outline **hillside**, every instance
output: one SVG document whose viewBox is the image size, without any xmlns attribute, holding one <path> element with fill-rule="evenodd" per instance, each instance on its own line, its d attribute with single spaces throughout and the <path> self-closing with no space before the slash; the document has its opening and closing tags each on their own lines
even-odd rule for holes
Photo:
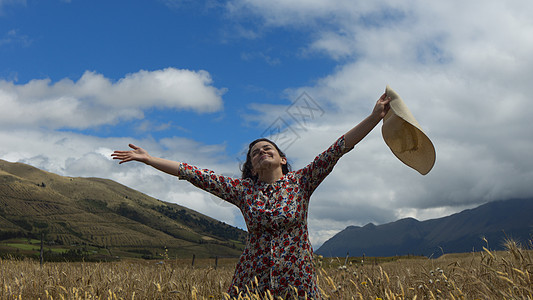
<svg viewBox="0 0 533 300">
<path fill-rule="evenodd" d="M 410 254 L 437 257 L 443 254 L 476 251 L 480 251 L 484 247 L 493 250 L 503 250 L 502 245 L 505 239 L 511 238 L 527 246 L 533 235 L 533 199 L 515 199 L 511 200 L 491 202 L 473 209 L 466 210 L 443 218 L 421 221 L 411 218 L 402 219 L 394 222 L 377 226 L 371 223 L 362 227 L 356 226 L 350 226 L 343 230 L 327 241 L 315 253 L 327 256 L 344 256 L 348 253 L 353 256 L 385 256 L 406 255 Z"/>
<path fill-rule="evenodd" d="M 48 248 L 62 247 L 65 252 L 75 245 L 107 250 L 105 252 L 114 256 L 134 256 L 155 257 L 164 252 L 171 256 L 190 257 L 193 253 L 198 257 L 231 256 L 239 256 L 246 236 L 246 232 L 176 204 L 164 202 L 146 195 L 110 180 L 95 178 L 64 177 L 35 168 L 26 164 L 6 162 L 0 159 L 0 242 L 18 239 L 40 239 L 42 232 Z M 0 253 L 12 250 L 6 244 L 0 244 Z"/>
</svg>

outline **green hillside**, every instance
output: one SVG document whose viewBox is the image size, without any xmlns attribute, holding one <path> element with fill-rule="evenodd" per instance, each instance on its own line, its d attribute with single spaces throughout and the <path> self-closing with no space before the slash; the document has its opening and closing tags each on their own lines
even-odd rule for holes
<svg viewBox="0 0 533 300">
<path fill-rule="evenodd" d="M 99 256 L 160 258 L 162 253 L 170 257 L 190 257 L 194 253 L 197 257 L 232 256 L 239 256 L 242 250 L 246 232 L 176 204 L 161 201 L 110 180 L 95 178 L 64 177 L 20 163 L 12 163 L 0 160 L 0 254 L 10 253 L 35 255 L 36 240 L 40 243 L 41 235 L 44 236 L 45 248 L 49 254 L 67 252 L 71 254 L 78 254 Z"/>
</svg>

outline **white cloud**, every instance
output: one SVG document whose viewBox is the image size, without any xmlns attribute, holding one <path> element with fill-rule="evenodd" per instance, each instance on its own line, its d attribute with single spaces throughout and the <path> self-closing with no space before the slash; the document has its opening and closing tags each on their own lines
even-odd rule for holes
<svg viewBox="0 0 533 300">
<path fill-rule="evenodd" d="M 334 2 L 325 0 L 298 0 L 294 1 L 286 0 L 279 0 L 266 2 L 255 0 L 237 0 L 228 2 L 227 7 L 228 11 L 234 15 L 245 14 L 250 12 L 260 16 L 265 24 L 272 26 L 283 26 L 287 25 L 298 26 L 304 26 L 314 22 L 317 18 L 323 21 L 338 17 L 354 11 L 357 7 L 362 8 L 367 4 L 355 3 L 352 1 L 347 1 L 343 0 Z"/>
<path fill-rule="evenodd" d="M 11 45 L 18 45 L 24 47 L 30 46 L 33 41 L 26 35 L 22 34 L 20 34 L 20 30 L 12 29 L 5 33 L 3 37 L 0 37 L 0 47 L 3 47 Z M 1 13 L 2 5 L 0 2 L 0 15 Z"/>
<path fill-rule="evenodd" d="M 26 0 L 0 0 L 0 16 L 3 12 L 3 7 L 9 5 L 19 4 L 26 5 Z"/>
<path fill-rule="evenodd" d="M 142 70 L 136 73 L 129 74 L 115 83 L 101 74 L 87 71 L 77 82 L 65 78 L 53 84 L 49 79 L 37 79 L 24 84 L 0 80 L 0 104 L 3 108 L 0 112 L 0 125 L 7 127 L 29 127 L 38 126 L 52 129 L 65 128 L 83 129 L 106 124 L 112 124 L 121 120 L 138 119 L 143 117 L 143 109 L 155 107 L 182 110 L 191 110 L 202 113 L 216 111 L 222 109 L 222 101 L 221 96 L 225 90 L 213 87 L 210 75 L 205 71 L 195 71 L 167 68 L 162 70 L 150 71 Z"/>
</svg>

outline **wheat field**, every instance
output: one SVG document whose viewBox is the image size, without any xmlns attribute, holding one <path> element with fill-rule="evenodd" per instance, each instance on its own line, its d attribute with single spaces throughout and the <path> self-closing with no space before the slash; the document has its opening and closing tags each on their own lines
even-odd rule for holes
<svg viewBox="0 0 533 300">
<path fill-rule="evenodd" d="M 316 258 L 319 284 L 324 299 L 529 299 L 533 299 L 533 253 L 510 241 L 506 243 L 507 251 L 485 251 L 475 253 L 443 255 L 437 259 L 419 258 L 406 258 L 394 259 L 390 262 L 364 261 L 354 258 L 347 259 Z M 236 259 L 219 259 L 215 269 L 214 260 L 198 260 L 192 268 L 190 260 L 168 258 L 161 261 L 143 261 L 139 260 L 99 263 L 46 263 L 41 266 L 36 261 L 7 259 L 0 260 L 0 299 L 225 299 L 229 298 L 225 293 L 230 283 L 236 263 Z M 242 299 L 267 299 L 272 297 L 243 293 Z"/>
</svg>

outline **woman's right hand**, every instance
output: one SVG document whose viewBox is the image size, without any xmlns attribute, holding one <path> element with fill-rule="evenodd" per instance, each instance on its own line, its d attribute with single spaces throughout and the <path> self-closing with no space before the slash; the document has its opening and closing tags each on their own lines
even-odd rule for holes
<svg viewBox="0 0 533 300">
<path fill-rule="evenodd" d="M 130 150 L 124 151 L 119 150 L 113 151 L 115 152 L 110 155 L 115 159 L 120 160 L 119 164 L 120 164 L 131 161 L 137 161 L 145 163 L 147 163 L 150 157 L 150 156 L 147 151 L 140 147 L 138 147 L 132 144 L 128 144 L 130 145 L 128 146 L 134 150 Z"/>
</svg>

